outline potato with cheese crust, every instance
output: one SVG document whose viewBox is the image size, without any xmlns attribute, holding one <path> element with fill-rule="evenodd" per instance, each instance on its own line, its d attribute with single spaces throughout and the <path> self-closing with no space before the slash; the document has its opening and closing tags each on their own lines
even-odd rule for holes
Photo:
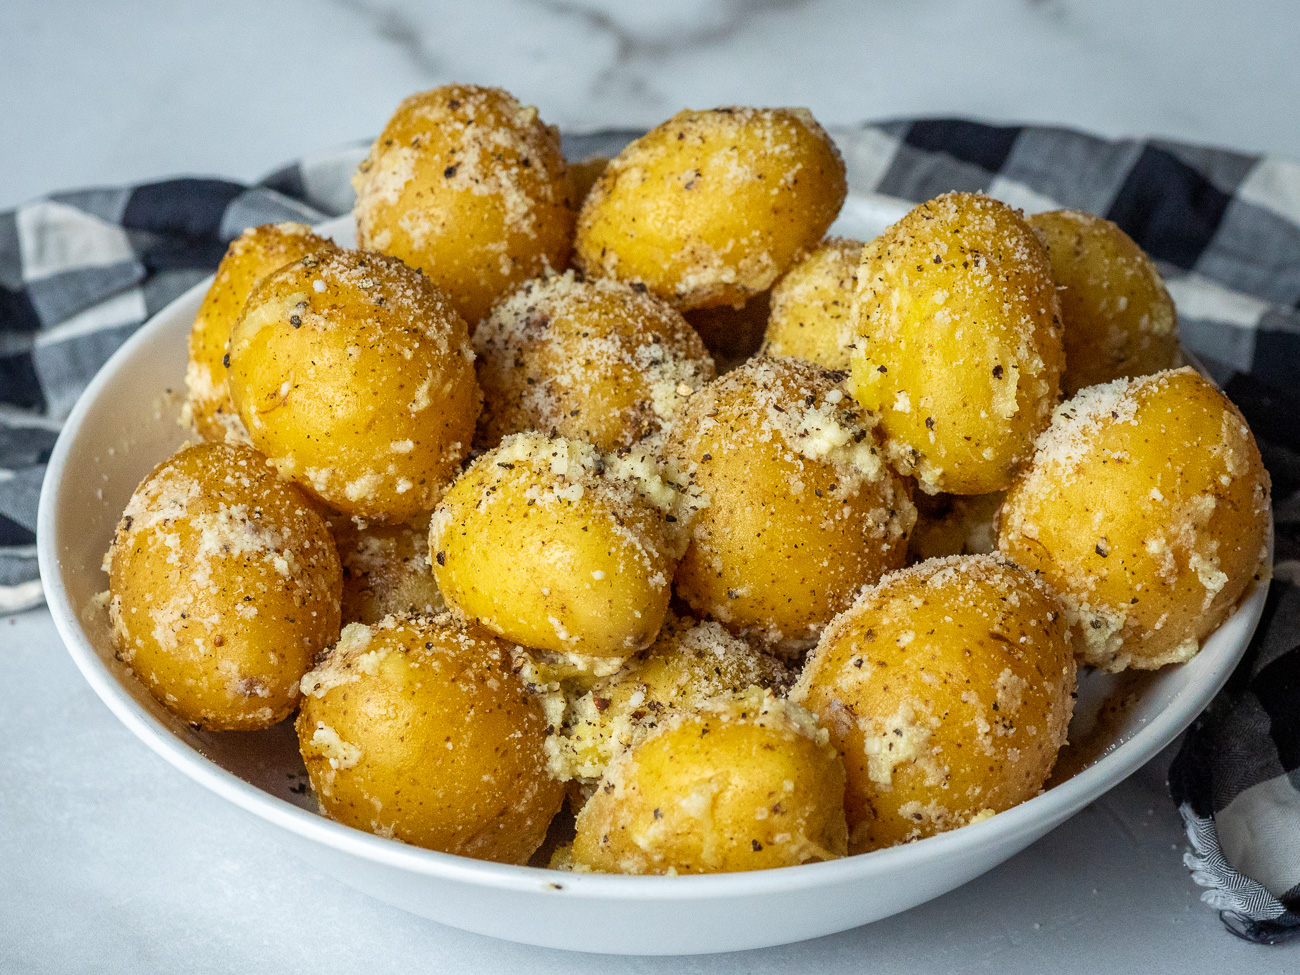
<svg viewBox="0 0 1300 975">
<path fill-rule="evenodd" d="M 319 251 L 337 249 L 332 241 L 316 234 L 306 225 L 296 223 L 265 224 L 246 230 L 230 244 L 217 269 L 213 283 L 205 295 L 190 332 L 186 378 L 188 390 L 186 422 L 205 440 L 248 443 L 248 435 L 230 399 L 226 359 L 231 332 L 249 296 L 258 282 L 268 274 L 293 261 Z"/>
<path fill-rule="evenodd" d="M 653 292 L 687 309 L 726 304 L 738 307 L 749 297 L 765 290 L 806 250 L 815 246 L 835 218 L 846 195 L 845 166 L 833 142 L 806 109 L 736 108 L 681 112 L 633 142 L 610 162 L 582 204 L 575 240 L 575 261 L 587 274 L 643 283 Z"/>
<path fill-rule="evenodd" d="M 1061 593 L 1067 614 L 1080 633 L 1075 645 L 1083 660 L 1107 670 L 1152 669 L 1193 657 L 1202 639 L 1222 624 L 1260 569 L 1270 532 L 1269 480 L 1251 431 L 1234 404 L 1192 369 L 1186 368 L 1087 388 L 1057 408 L 1050 427 L 1039 440 L 1033 462 L 1011 487 L 999 516 L 998 546 L 1010 558 L 1041 573 Z"/>
<path fill-rule="evenodd" d="M 773 288 L 764 349 L 769 354 L 799 357 L 833 369 L 849 369 L 854 337 L 850 314 L 857 283 L 857 275 L 864 245 L 862 241 L 833 237 L 826 240 L 787 272 Z"/>
<path fill-rule="evenodd" d="M 268 276 L 256 287 L 231 335 L 229 376 L 232 399 L 254 443 L 285 476 L 343 513 L 380 521 L 402 521 L 433 508 L 469 451 L 481 401 L 466 324 L 429 280 L 395 259 L 377 253 L 339 250 L 306 257 Z"/>
<path fill-rule="evenodd" d="M 876 418 L 853 401 L 840 384 L 844 376 L 795 358 L 755 358 L 693 396 L 673 429 L 666 452 L 710 503 L 695 520 L 691 544 L 677 569 L 676 593 L 698 613 L 718 620 L 734 633 L 749 635 L 777 648 L 798 649 L 811 645 L 828 622 L 849 605 L 860 588 L 904 564 L 908 534 L 916 517 L 906 483 L 886 466 L 875 433 Z"/>
<path fill-rule="evenodd" d="M 1082 388 L 1120 378 L 1153 373 L 1176 365 L 1179 349 L 1174 304 L 1155 265 L 1130 237 L 1110 220 L 1077 211 L 1062 210 L 1033 215 L 1027 219 L 1045 245 L 1060 299 L 1066 366 L 1061 385 L 1067 397 Z"/>
<path fill-rule="evenodd" d="M 886 576 L 827 628 L 790 696 L 814 713 L 843 758 L 847 774 L 846 807 L 852 853 L 866 852 L 949 830 L 1009 808 L 1035 795 L 1046 781 L 1066 734 L 1073 707 L 1076 668 L 1062 611 L 1048 588 L 1031 574 L 993 555 L 935 559 Z"/>
<path fill-rule="evenodd" d="M 949 193 L 920 205 L 864 248 L 852 313 L 856 345 L 851 358 L 853 392 L 862 405 L 880 414 L 890 459 L 904 474 L 913 474 L 927 493 L 984 494 L 1004 489 L 1032 453 L 1033 438 L 1046 426 L 1057 400 L 1064 359 L 1057 292 L 1043 246 L 1017 210 L 981 194 Z"/>
<path fill-rule="evenodd" d="M 570 657 L 585 664 L 629 656 L 652 643 L 666 615 L 673 572 L 687 541 L 686 532 L 699 499 L 682 486 L 645 451 L 602 455 L 587 443 L 529 433 L 509 436 L 499 447 L 481 456 L 458 478 L 432 516 L 430 534 L 435 580 L 449 607 L 460 616 L 524 646 Z"/>
<path fill-rule="evenodd" d="M 689 398 L 714 376 L 714 365 L 697 334 L 671 305 L 657 297 L 614 280 L 582 281 L 573 272 L 525 282 L 495 308 L 474 333 L 478 376 L 485 403 L 480 429 L 480 442 L 490 448 L 512 433 L 534 431 L 585 441 L 606 452 L 661 434 Z"/>
<path fill-rule="evenodd" d="M 373 627 L 351 623 L 320 663 L 302 679 L 303 703 L 296 725 L 300 748 L 313 787 L 324 811 L 332 818 L 353 827 L 430 849 L 499 862 L 524 864 L 541 844 L 563 797 L 562 786 L 548 775 L 543 743 L 548 729 L 539 701 L 529 694 L 511 668 L 513 647 L 489 634 L 459 626 L 447 613 L 437 617 L 388 617 Z"/>
<path fill-rule="evenodd" d="M 716 697 L 693 712 L 683 712 L 613 761 L 595 793 L 578 814 L 571 858 L 577 868 L 600 872 L 640 874 L 736 872 L 834 859 L 847 853 L 844 803 L 845 773 L 841 760 L 806 710 L 755 688 L 743 694 Z"/>
<path fill-rule="evenodd" d="M 557 130 L 542 122 L 533 106 L 523 106 L 504 90 L 470 85 L 447 85 L 410 96 L 401 103 L 357 171 L 353 183 L 358 195 L 355 207 L 359 246 L 389 254 L 422 271 L 443 292 L 472 331 L 498 298 L 524 279 L 567 267 L 575 218 L 572 190 Z"/>
<path fill-rule="evenodd" d="M 389 615 L 436 615 L 447 609 L 432 576 L 428 546 L 428 516 L 411 521 L 359 526 L 347 516 L 335 516 L 329 521 L 341 562 L 343 579 L 341 617 L 343 624 L 358 622 L 373 626 Z"/>
<path fill-rule="evenodd" d="M 270 727 L 292 713 L 298 702 L 298 683 L 317 653 L 338 638 L 341 567 L 326 524 L 304 493 L 278 476 L 261 454 L 243 444 L 205 443 L 185 448 L 153 469 L 129 501 L 104 562 L 109 575 L 109 614 L 115 651 L 162 704 L 183 720 L 209 730 L 252 730 Z"/>
</svg>

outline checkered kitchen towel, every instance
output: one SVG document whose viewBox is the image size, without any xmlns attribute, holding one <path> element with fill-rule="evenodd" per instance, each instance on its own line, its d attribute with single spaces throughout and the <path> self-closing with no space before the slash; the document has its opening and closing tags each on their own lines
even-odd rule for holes
<svg viewBox="0 0 1300 975">
<path fill-rule="evenodd" d="M 835 130 L 853 191 L 913 203 L 949 190 L 982 190 L 1031 212 L 1064 207 L 1105 215 L 1122 226 L 1160 264 L 1178 307 L 1183 343 L 1204 361 L 1251 422 L 1274 480 L 1277 573 L 1258 634 L 1231 683 L 1189 733 L 1171 772 L 1171 791 L 1186 821 L 1193 849 L 1187 862 L 1232 931 L 1255 941 L 1276 941 L 1300 932 L 1300 590 L 1300 273 L 1300 163 L 1169 142 L 1101 139 L 1062 128 L 992 126 L 961 120 L 918 120 Z M 309 222 L 348 211 L 353 200 L 348 178 L 367 146 L 358 144 L 289 165 L 251 188 L 219 180 L 194 179 L 57 194 L 0 216 L 0 610 L 32 605 L 40 600 L 33 545 L 37 497 L 44 467 L 60 425 L 83 386 L 118 345 L 148 316 L 216 267 L 227 242 L 247 226 L 289 219 Z M 613 132 L 565 138 L 569 158 L 616 153 L 636 132 Z"/>
</svg>

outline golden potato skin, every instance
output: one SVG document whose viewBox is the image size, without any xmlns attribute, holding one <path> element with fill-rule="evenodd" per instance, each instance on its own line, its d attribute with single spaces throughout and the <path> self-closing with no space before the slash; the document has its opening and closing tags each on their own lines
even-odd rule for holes
<svg viewBox="0 0 1300 975">
<path fill-rule="evenodd" d="M 1058 300 L 1044 248 L 1018 211 L 981 194 L 949 193 L 920 205 L 864 249 L 852 314 L 856 339 L 851 359 L 853 392 L 864 407 L 880 413 L 890 459 L 904 474 L 913 474 L 928 493 L 983 494 L 1005 489 L 1017 469 L 1030 459 L 1033 439 L 1047 424 L 1056 402 L 1064 363 Z"/>
<path fill-rule="evenodd" d="M 110 616 L 115 650 L 158 700 L 181 719 L 209 730 L 251 730 L 271 727 L 298 706 L 298 681 L 310 667 L 314 655 L 336 639 L 339 633 L 340 565 L 329 531 L 305 494 L 275 474 L 261 454 L 242 444 L 207 443 L 186 447 L 158 466 L 138 488 L 126 508 L 105 561 L 110 578 Z"/>
<path fill-rule="evenodd" d="M 303 704 L 296 725 L 302 755 L 322 809 L 332 818 L 353 827 L 443 852 L 522 865 L 538 849 L 563 798 L 562 786 L 548 775 L 543 745 L 547 726 L 540 704 L 511 670 L 511 646 L 482 631 L 463 629 L 445 613 L 438 617 L 388 617 L 374 628 L 352 623 L 318 666 L 303 679 Z"/>
<path fill-rule="evenodd" d="M 507 435 L 531 430 L 588 442 L 604 452 L 630 446 L 665 429 L 690 396 L 715 376 L 714 365 L 698 335 L 672 306 L 661 299 L 615 280 L 582 281 L 570 273 L 524 282 L 483 321 L 473 336 L 478 376 L 485 404 L 480 427 L 480 443 L 493 448 Z"/>
<path fill-rule="evenodd" d="M 773 288 L 764 349 L 768 354 L 798 357 L 834 369 L 848 369 L 854 340 L 853 325 L 850 316 L 864 244 L 858 240 L 830 237 L 787 272 Z"/>
<path fill-rule="evenodd" d="M 432 576 L 428 546 L 428 517 L 389 524 L 367 524 L 363 529 L 345 516 L 336 516 L 329 520 L 342 567 L 341 621 L 344 625 L 355 622 L 375 625 L 388 615 L 436 615 L 447 609 Z"/>
<path fill-rule="evenodd" d="M 1067 398 L 1084 387 L 1171 368 L 1177 363 L 1179 348 L 1174 304 L 1155 265 L 1130 237 L 1110 220 L 1076 211 L 1062 210 L 1033 215 L 1027 219 L 1046 247 L 1061 306 L 1066 367 L 1060 384 Z"/>
<path fill-rule="evenodd" d="M 844 856 L 847 847 L 844 807 L 845 772 L 838 755 L 804 710 L 767 692 L 718 697 L 697 711 L 684 713 L 613 761 L 601 785 L 578 814 L 571 861 L 582 868 L 599 872 L 641 874 L 734 872 L 794 865 Z"/>
<path fill-rule="evenodd" d="M 1005 491 L 986 495 L 964 496 L 942 494 L 929 496 L 921 492 L 914 497 L 918 513 L 916 523 L 909 538 L 908 563 L 953 555 L 988 554 L 997 550 L 995 524 L 998 510 L 1005 498 Z"/>
<path fill-rule="evenodd" d="M 767 289 L 804 251 L 816 245 L 836 216 L 847 192 L 844 164 L 832 140 L 805 109 L 720 108 L 706 111 L 684 110 L 633 142 L 611 161 L 586 197 L 578 219 L 574 260 L 587 274 L 644 283 L 651 291 L 686 309 L 725 304 L 739 306 L 750 296 Z"/>
<path fill-rule="evenodd" d="M 557 131 L 541 121 L 535 108 L 522 106 L 504 90 L 470 85 L 447 85 L 408 97 L 399 106 L 354 176 L 359 247 L 387 253 L 424 272 L 447 296 L 472 330 L 499 297 L 527 278 L 566 267 L 570 253 L 574 219 L 571 186 Z"/>
<path fill-rule="evenodd" d="M 336 249 L 333 242 L 312 232 L 310 227 L 295 223 L 266 224 L 246 230 L 230 244 L 196 316 L 189 338 L 189 354 L 186 378 L 188 389 L 186 418 L 190 426 L 205 440 L 248 443 L 248 435 L 230 399 L 225 360 L 231 331 L 255 285 L 268 274 L 291 262 L 318 251 Z"/>
<path fill-rule="evenodd" d="M 449 607 L 461 617 L 528 648 L 586 658 L 626 657 L 653 641 L 667 612 L 672 574 L 685 543 L 689 495 L 666 484 L 656 464 L 644 454 L 603 457 L 587 443 L 518 433 L 476 460 L 456 481 L 432 516 L 430 535 L 435 580 Z"/>
<path fill-rule="evenodd" d="M 1237 408 L 1190 367 L 1087 388 L 1058 408 L 1029 468 L 1013 484 L 998 518 L 999 549 L 1025 567 L 1039 571 L 1060 593 L 1069 618 L 1080 632 L 1075 646 L 1084 661 L 1108 670 L 1152 669 L 1193 657 L 1201 641 L 1226 618 L 1262 565 L 1270 525 L 1269 480 L 1253 436 Z"/>
<path fill-rule="evenodd" d="M 1005 810 L 1035 795 L 1045 783 L 1065 738 L 1073 706 L 1075 667 L 1066 624 L 1052 594 L 1029 573 L 992 555 L 931 560 L 885 577 L 828 627 L 791 695 L 815 714 L 844 760 L 847 776 L 846 807 L 852 853 L 866 852 L 962 826 L 974 818 Z"/>
<path fill-rule="evenodd" d="M 473 354 L 465 322 L 429 280 L 393 258 L 373 252 L 339 251 L 306 257 L 266 277 L 251 296 L 231 336 L 229 375 L 232 398 L 256 447 L 268 455 L 279 471 L 340 512 L 380 521 L 402 521 L 433 508 L 469 451 L 481 401 L 473 366 Z"/>
<path fill-rule="evenodd" d="M 568 167 L 573 192 L 572 197 L 576 208 L 580 208 L 583 201 L 609 163 L 609 158 L 601 156 L 592 156 L 577 162 L 569 162 Z"/>
<path fill-rule="evenodd" d="M 916 517 L 905 482 L 886 466 L 874 435 L 875 419 L 840 388 L 842 376 L 801 360 L 775 357 L 751 360 L 692 397 L 665 449 L 677 466 L 710 501 L 695 519 L 691 543 L 676 572 L 675 591 L 698 614 L 711 616 L 737 634 L 749 635 L 772 645 L 796 649 L 808 647 L 836 614 L 848 607 L 859 589 L 905 563 L 907 536 Z"/>
<path fill-rule="evenodd" d="M 771 295 L 771 291 L 763 291 L 751 297 L 739 309 L 729 304 L 691 309 L 684 312 L 685 318 L 700 336 L 714 360 L 718 373 L 725 373 L 741 365 L 760 350 L 767 326 Z"/>
</svg>

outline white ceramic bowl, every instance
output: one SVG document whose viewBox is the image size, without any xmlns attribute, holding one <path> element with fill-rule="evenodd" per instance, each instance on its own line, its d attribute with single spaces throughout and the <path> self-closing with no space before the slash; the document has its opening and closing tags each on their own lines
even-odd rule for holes
<svg viewBox="0 0 1300 975">
<path fill-rule="evenodd" d="M 72 657 L 95 691 L 129 729 L 176 768 L 255 817 L 274 825 L 287 845 L 336 878 L 395 906 L 454 926 L 507 939 L 559 948 L 629 954 L 682 954 L 746 949 L 790 942 L 840 931 L 902 911 L 957 887 L 1014 855 L 1142 766 L 1186 727 L 1218 691 L 1240 658 L 1262 611 L 1267 585 L 1259 583 L 1192 662 L 1163 670 L 1143 683 L 1135 704 L 1087 728 L 1111 687 L 1107 678 L 1094 674 L 1084 679 L 1071 739 L 1089 738 L 1089 754 L 1073 757 L 1080 770 L 1030 801 L 978 824 L 900 847 L 831 862 L 751 873 L 684 877 L 633 877 L 571 874 L 482 862 L 404 845 L 339 825 L 317 814 L 288 722 L 268 732 L 212 734 L 195 731 L 166 712 L 113 657 L 106 627 L 87 608 L 108 582 L 99 565 L 120 514 L 138 482 L 185 439 L 176 419 L 183 389 L 187 334 L 206 287 L 205 281 L 159 313 L 112 357 L 78 401 L 53 451 L 40 503 L 38 545 L 41 571 L 52 615 Z M 851 197 L 837 231 L 862 237 L 874 235 L 902 211 L 893 201 Z M 351 244 L 351 221 L 339 220 L 322 229 Z"/>
</svg>

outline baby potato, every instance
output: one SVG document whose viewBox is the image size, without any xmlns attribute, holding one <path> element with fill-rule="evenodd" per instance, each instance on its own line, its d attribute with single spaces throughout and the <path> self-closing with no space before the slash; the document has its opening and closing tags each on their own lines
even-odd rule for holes
<svg viewBox="0 0 1300 975">
<path fill-rule="evenodd" d="M 608 165 L 610 158 L 602 156 L 592 156 L 577 162 L 569 162 L 568 167 L 573 192 L 572 196 L 575 206 L 579 207 L 592 187 Z"/>
<path fill-rule="evenodd" d="M 1029 468 L 1012 485 L 998 519 L 999 550 L 1027 568 L 1039 571 L 1060 593 L 1070 622 L 1079 630 L 1075 645 L 1084 661 L 1107 670 L 1154 669 L 1193 657 L 1202 639 L 1222 624 L 1259 570 L 1266 553 L 1270 521 L 1270 483 L 1251 431 L 1235 406 L 1195 371 L 1187 368 L 1087 388 L 1058 408 Z"/>
<path fill-rule="evenodd" d="M 432 576 L 428 546 L 428 517 L 409 522 L 358 526 L 348 517 L 335 517 L 330 524 L 342 566 L 341 620 L 343 624 L 358 622 L 373 626 L 389 615 L 437 615 L 447 608 Z"/>
<path fill-rule="evenodd" d="M 904 564 L 908 534 L 916 517 L 906 483 L 885 465 L 875 435 L 876 418 L 853 401 L 839 386 L 844 376 L 795 358 L 756 358 L 693 395 L 672 432 L 666 452 L 710 503 L 696 517 L 690 545 L 677 570 L 676 591 L 695 611 L 720 621 L 730 630 L 785 649 L 807 648 L 836 614 L 847 608 L 860 588 Z"/>
<path fill-rule="evenodd" d="M 340 625 L 340 564 L 326 524 L 301 490 L 279 478 L 261 454 L 243 444 L 207 443 L 186 447 L 156 467 L 136 490 L 125 510 L 104 563 L 109 576 L 109 614 L 116 657 L 130 667 L 158 701 L 183 720 L 211 731 L 270 728 L 294 711 L 298 702 L 298 683 L 316 654 L 337 638 Z"/>
<path fill-rule="evenodd" d="M 851 354 L 853 392 L 863 406 L 879 413 L 890 459 L 903 474 L 914 474 L 927 493 L 982 494 L 1005 489 L 1018 467 L 1030 459 L 1034 437 L 1046 426 L 1057 399 L 1064 359 L 1056 289 L 1043 247 L 1018 211 L 981 194 L 949 193 L 920 205 L 864 248 L 852 313 L 856 347 Z"/>
<path fill-rule="evenodd" d="M 319 251 L 337 249 L 333 242 L 316 234 L 306 225 L 294 223 L 266 224 L 246 230 L 230 244 L 196 316 L 189 338 L 189 354 L 186 378 L 188 389 L 186 422 L 205 440 L 249 443 L 248 435 L 230 399 L 225 358 L 232 329 L 254 287 L 263 277 L 287 264 Z"/>
<path fill-rule="evenodd" d="M 460 616 L 524 646 L 584 660 L 628 656 L 652 643 L 666 615 L 673 572 L 686 542 L 686 532 L 697 501 L 645 452 L 603 456 L 587 443 L 526 433 L 509 436 L 500 446 L 477 459 L 453 485 L 432 516 L 430 535 L 435 580 L 449 607 Z"/>
<path fill-rule="evenodd" d="M 850 313 L 857 284 L 857 275 L 864 244 L 858 240 L 830 237 L 787 272 L 773 288 L 764 349 L 769 354 L 799 357 L 833 369 L 849 369 L 854 336 Z"/>
<path fill-rule="evenodd" d="M 532 430 L 587 441 L 603 452 L 629 446 L 662 431 L 690 396 L 715 376 L 714 366 L 698 336 L 671 304 L 614 280 L 582 281 L 570 273 L 525 282 L 483 321 L 473 337 L 485 406 L 479 434 L 484 445 L 496 446 L 505 435 Z"/>
<path fill-rule="evenodd" d="M 571 862 L 577 869 L 626 874 L 711 873 L 764 869 L 830 859 L 846 855 L 845 771 L 838 755 L 806 710 L 758 689 L 746 693 L 715 698 L 696 711 L 682 713 L 613 761 L 602 783 L 577 816 Z"/>
<path fill-rule="evenodd" d="M 986 495 L 960 496 L 943 494 L 930 496 L 922 493 L 915 497 L 918 513 L 917 520 L 909 539 L 909 562 L 965 554 L 988 554 L 996 551 L 995 523 L 998 510 L 1005 497 L 1004 491 Z"/>
<path fill-rule="evenodd" d="M 606 168 L 584 200 L 576 228 L 575 261 L 587 274 L 644 283 L 651 291 L 686 309 L 728 304 L 738 307 L 750 296 L 767 289 L 806 250 L 815 246 L 835 218 L 846 195 L 845 166 L 834 143 L 806 109 L 719 108 L 707 111 L 684 110 L 626 147 Z"/>
<path fill-rule="evenodd" d="M 387 617 L 375 627 L 350 623 L 319 665 L 302 679 L 303 703 L 296 725 L 301 753 L 322 808 L 332 819 L 353 827 L 430 849 L 499 862 L 524 864 L 540 846 L 563 799 L 563 787 L 548 774 L 543 742 L 548 728 L 540 705 L 511 670 L 511 646 L 480 630 L 461 628 L 447 613 L 437 617 Z"/>
<path fill-rule="evenodd" d="M 1063 210 L 1037 214 L 1027 219 L 1045 245 L 1060 299 L 1066 366 L 1061 382 L 1064 394 L 1070 397 L 1081 388 L 1122 378 L 1152 373 L 1175 366 L 1179 352 L 1175 306 L 1154 263 L 1113 221 L 1076 211 Z"/>
<path fill-rule="evenodd" d="M 770 301 L 770 291 L 763 291 L 747 300 L 739 309 L 728 304 L 687 310 L 684 314 L 687 321 L 702 339 L 706 348 L 713 357 L 718 373 L 724 373 L 741 365 L 760 349 L 767 325 Z"/>
<path fill-rule="evenodd" d="M 254 443 L 284 475 L 342 513 L 382 521 L 401 521 L 433 508 L 469 451 L 481 401 L 472 363 L 474 357 L 465 323 L 428 279 L 393 258 L 379 254 L 341 250 L 309 256 L 266 277 L 252 294 L 231 335 L 229 376 L 232 399 Z"/>
<path fill-rule="evenodd" d="M 1051 592 L 1031 574 L 993 555 L 934 559 L 886 576 L 827 628 L 790 696 L 812 711 L 843 758 L 847 774 L 846 806 L 851 854 L 865 852 L 949 830 L 1005 810 L 1035 795 L 1043 787 L 1065 738 L 1073 706 L 1075 667 L 1066 624 Z"/>
<path fill-rule="evenodd" d="M 410 96 L 401 103 L 353 177 L 357 198 L 355 209 L 359 246 L 391 255 L 422 271 L 444 293 L 472 330 L 499 297 L 525 279 L 568 265 L 574 221 L 572 192 L 557 130 L 541 122 L 535 107 L 521 105 L 504 90 L 470 85 L 448 85 Z"/>
</svg>

